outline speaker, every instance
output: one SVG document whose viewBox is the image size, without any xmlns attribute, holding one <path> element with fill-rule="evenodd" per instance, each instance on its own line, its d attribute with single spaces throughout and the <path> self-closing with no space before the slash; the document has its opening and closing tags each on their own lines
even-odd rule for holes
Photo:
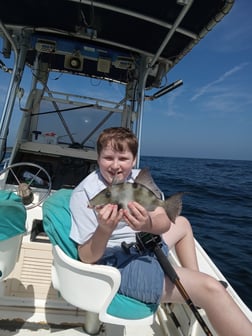
<svg viewBox="0 0 252 336">
<path fill-rule="evenodd" d="M 83 69 L 83 65 L 84 61 L 83 57 L 78 55 L 66 55 L 64 61 L 64 67 L 67 69 L 73 70 L 80 71 Z"/>
</svg>

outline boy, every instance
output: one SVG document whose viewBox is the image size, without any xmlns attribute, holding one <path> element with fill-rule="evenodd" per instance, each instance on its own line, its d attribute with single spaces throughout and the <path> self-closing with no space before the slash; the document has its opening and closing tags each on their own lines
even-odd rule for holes
<svg viewBox="0 0 252 336">
<path fill-rule="evenodd" d="M 131 248 L 129 253 L 125 253 L 121 246 L 122 242 L 130 243 L 135 241 L 135 234 L 139 231 L 162 235 L 164 240 L 163 251 L 167 254 L 169 248 L 174 246 L 183 267 L 176 267 L 175 269 L 182 283 L 195 305 L 204 308 L 212 324 L 219 335 L 238 336 L 247 336 L 252 335 L 252 325 L 219 282 L 211 277 L 198 271 L 193 235 L 190 224 L 186 218 L 179 216 L 173 224 L 162 207 L 158 207 L 153 211 L 149 212 L 138 203 L 133 201 L 128 203 L 128 209 L 120 209 L 114 204 L 108 204 L 95 212 L 88 208 L 88 200 L 93 198 L 97 194 L 111 184 L 115 180 L 133 182 L 140 170 L 134 168 L 138 147 L 137 139 L 130 130 L 120 127 L 105 129 L 100 135 L 97 142 L 98 161 L 99 169 L 88 176 L 77 186 L 73 192 L 70 203 L 72 218 L 71 238 L 78 243 L 78 249 L 80 260 L 86 263 L 93 263 L 110 265 L 118 268 L 121 273 L 121 284 L 119 289 L 120 293 L 147 303 L 174 302 L 183 303 L 183 299 L 177 289 L 164 274 L 156 258 L 151 252 L 140 255 L 135 248 Z"/>
</svg>

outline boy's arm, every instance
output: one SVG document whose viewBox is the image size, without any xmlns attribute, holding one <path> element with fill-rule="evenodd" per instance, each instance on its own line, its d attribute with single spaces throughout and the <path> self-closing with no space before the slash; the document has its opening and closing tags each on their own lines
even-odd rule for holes
<svg viewBox="0 0 252 336">
<path fill-rule="evenodd" d="M 101 209 L 97 215 L 98 226 L 92 237 L 88 241 L 83 244 L 78 246 L 79 257 L 81 261 L 92 264 L 97 262 L 103 255 L 107 245 L 109 239 L 113 231 L 116 227 L 118 223 L 122 218 L 123 214 L 123 210 L 122 209 L 118 211 L 118 206 L 116 205 L 108 204 Z"/>
<path fill-rule="evenodd" d="M 83 262 L 92 264 L 96 262 L 101 258 L 104 253 L 107 243 L 112 232 L 108 230 L 104 230 L 103 226 L 98 226 L 92 237 L 85 243 L 82 245 L 78 245 L 78 251 L 80 260 Z"/>
</svg>

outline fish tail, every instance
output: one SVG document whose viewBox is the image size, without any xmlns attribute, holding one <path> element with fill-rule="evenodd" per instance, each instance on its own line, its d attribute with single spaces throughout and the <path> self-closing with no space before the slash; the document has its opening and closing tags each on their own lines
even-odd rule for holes
<svg viewBox="0 0 252 336">
<path fill-rule="evenodd" d="M 172 195 L 163 202 L 163 206 L 168 216 L 173 223 L 175 222 L 176 218 L 176 217 L 180 215 L 182 210 L 182 198 L 184 194 L 184 192 L 178 192 Z"/>
</svg>

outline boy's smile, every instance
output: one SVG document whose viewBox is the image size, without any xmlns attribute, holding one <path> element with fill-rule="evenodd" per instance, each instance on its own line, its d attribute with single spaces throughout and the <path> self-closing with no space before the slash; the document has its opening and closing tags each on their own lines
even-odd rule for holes
<svg viewBox="0 0 252 336">
<path fill-rule="evenodd" d="M 125 145 L 125 151 L 121 152 L 114 150 L 110 143 L 109 145 L 102 150 L 98 158 L 98 162 L 101 174 L 108 184 L 112 184 L 112 182 L 125 181 L 130 174 L 132 169 L 135 164 L 136 159 L 134 157 L 131 151 Z"/>
</svg>

